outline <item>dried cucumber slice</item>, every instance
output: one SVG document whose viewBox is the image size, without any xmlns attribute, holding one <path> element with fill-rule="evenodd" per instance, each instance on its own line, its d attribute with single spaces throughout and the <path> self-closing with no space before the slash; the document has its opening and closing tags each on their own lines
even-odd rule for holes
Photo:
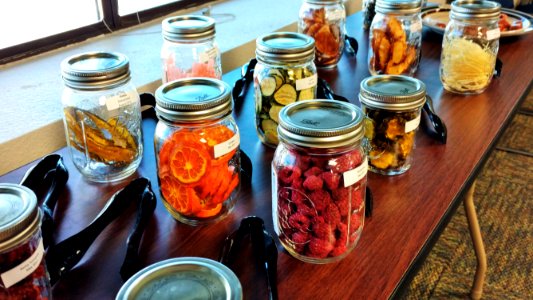
<svg viewBox="0 0 533 300">
<path fill-rule="evenodd" d="M 288 84 L 284 84 L 275 92 L 274 96 L 274 100 L 278 103 L 283 105 L 287 105 L 296 101 L 297 99 L 297 93 L 295 89 L 292 85 Z"/>
<path fill-rule="evenodd" d="M 276 80 L 274 77 L 268 76 L 267 76 L 260 81 L 260 85 L 261 93 L 263 96 L 267 96 L 267 97 L 272 95 L 276 89 Z"/>
<path fill-rule="evenodd" d="M 279 111 L 284 107 L 279 105 L 273 104 L 269 111 L 269 115 L 271 119 L 275 121 L 277 123 L 279 123 Z"/>
<path fill-rule="evenodd" d="M 298 101 L 303 100 L 308 100 L 313 99 L 315 98 L 314 93 L 314 88 L 310 88 L 302 90 L 299 92 Z"/>
<path fill-rule="evenodd" d="M 279 140 L 278 141 L 277 126 L 278 126 L 276 122 L 270 119 L 266 119 L 261 121 L 261 125 L 262 129 L 263 129 L 265 142 L 271 144 L 278 144 Z"/>
</svg>

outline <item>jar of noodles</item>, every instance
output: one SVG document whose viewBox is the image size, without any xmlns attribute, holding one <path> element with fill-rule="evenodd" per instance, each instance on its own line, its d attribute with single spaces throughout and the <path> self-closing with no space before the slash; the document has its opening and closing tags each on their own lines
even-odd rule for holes
<svg viewBox="0 0 533 300">
<path fill-rule="evenodd" d="M 462 94 L 478 94 L 483 92 L 490 83 L 494 72 L 499 45 L 500 30 L 498 24 L 500 13 L 500 4 L 492 1 L 462 1 L 453 1 L 450 16 L 450 21 L 445 29 L 442 46 L 440 69 L 440 78 L 444 88 L 451 92 Z"/>
<path fill-rule="evenodd" d="M 163 69 L 162 79 L 163 83 L 182 78 L 199 77 L 204 77 L 221 79 L 222 74 L 221 57 L 219 49 L 215 40 L 215 21 L 211 17 L 196 15 L 185 15 L 167 18 L 162 21 L 162 31 L 164 40 L 161 50 L 162 71 Z"/>
<path fill-rule="evenodd" d="M 235 205 L 240 185 L 240 154 L 239 149 L 240 141 L 238 128 L 232 116 L 232 100 L 230 87 L 220 80 L 207 78 L 190 78 L 176 80 L 163 85 L 156 90 L 156 111 L 159 121 L 156 127 L 154 141 L 159 183 L 163 204 L 174 218 L 189 225 L 196 225 L 219 220 L 231 212 Z"/>
<path fill-rule="evenodd" d="M 400 75 L 376 75 L 365 79 L 361 82 L 359 98 L 365 117 L 365 136 L 363 143 L 368 156 L 369 164 L 369 170 L 376 173 L 386 175 L 394 175 L 406 172 L 411 167 L 416 132 L 420 123 L 421 109 L 426 100 L 425 84 L 418 79 Z"/>
<path fill-rule="evenodd" d="M 348 255 L 355 247 L 363 231 L 367 175 L 367 160 L 361 145 L 363 134 L 363 115 L 360 109 L 353 104 L 327 100 L 310 100 L 291 104 L 283 108 L 280 113 L 280 124 L 278 128 L 280 142 L 275 152 L 272 164 L 272 205 L 274 229 L 283 247 L 293 256 L 303 261 L 313 263 L 326 263 L 338 261 Z"/>
<path fill-rule="evenodd" d="M 315 42 L 315 63 L 317 67 L 331 68 L 336 66 L 342 55 L 344 47 L 346 11 L 342 0 L 304 0 L 299 12 L 299 16 L 298 31 L 314 38 Z"/>
<path fill-rule="evenodd" d="M 256 52 L 257 64 L 254 69 L 254 90 L 256 111 L 255 115 L 257 132 L 262 142 L 271 147 L 276 147 L 278 143 L 278 135 L 277 128 L 279 120 L 279 111 L 286 105 L 303 100 L 308 100 L 316 98 L 318 77 L 316 66 L 314 62 L 314 39 L 304 34 L 291 32 L 277 32 L 260 36 L 256 41 Z"/>
<path fill-rule="evenodd" d="M 368 62 L 370 74 L 375 75 L 385 74 L 413 76 L 418 67 L 422 40 L 422 23 L 420 15 L 421 8 L 421 4 L 420 0 L 376 0 L 376 14 L 373 19 L 370 29 L 369 36 L 369 41 Z"/>
</svg>

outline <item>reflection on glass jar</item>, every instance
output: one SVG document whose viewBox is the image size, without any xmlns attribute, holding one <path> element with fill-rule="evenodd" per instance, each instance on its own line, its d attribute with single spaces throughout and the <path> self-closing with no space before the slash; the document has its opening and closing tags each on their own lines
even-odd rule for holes
<svg viewBox="0 0 533 300">
<path fill-rule="evenodd" d="M 422 40 L 422 23 L 420 15 L 420 0 L 395 0 L 391 1 L 381 0 L 377 0 L 376 5 L 376 14 L 372 22 L 369 34 L 369 53 L 368 58 L 369 72 L 374 75 L 378 74 L 403 75 L 413 76 L 418 67 Z"/>
<path fill-rule="evenodd" d="M 278 32 L 261 36 L 256 41 L 256 56 L 258 61 L 254 71 L 254 90 L 256 111 L 255 115 L 257 132 L 262 142 L 268 146 L 275 147 L 279 143 L 277 128 L 279 122 L 278 113 L 286 105 L 299 101 L 312 99 L 316 97 L 318 80 L 316 67 L 313 61 L 314 55 L 314 40 L 303 34 L 288 32 Z"/>
<path fill-rule="evenodd" d="M 1 276 L 0 299 L 51 299 L 49 276 L 45 266 L 43 242 L 41 232 L 41 213 L 37 205 L 37 198 L 31 190 L 23 186 L 12 184 L 0 184 L 0 272 Z"/>
<path fill-rule="evenodd" d="M 196 15 L 186 15 L 167 18 L 162 22 L 163 44 L 161 50 L 161 59 L 163 72 L 162 77 L 163 83 L 182 78 L 199 77 L 215 78 L 220 79 L 222 75 L 221 58 L 219 49 L 215 40 L 215 20 L 209 17 Z"/>
<path fill-rule="evenodd" d="M 121 180 L 135 172 L 142 158 L 141 116 L 139 95 L 130 80 L 129 63 L 127 57 L 119 53 L 97 52 L 90 52 L 73 56 L 64 60 L 61 65 L 65 87 L 62 95 L 63 113 L 66 136 L 73 162 L 82 175 L 89 180 L 97 182 L 107 182 Z"/>
<path fill-rule="evenodd" d="M 335 67 L 343 54 L 345 35 L 345 26 L 346 12 L 342 0 L 304 0 L 299 13 L 298 31 L 314 38 L 315 42 L 315 63 L 317 67 Z"/>
<path fill-rule="evenodd" d="M 283 247 L 293 256 L 305 262 L 318 263 L 325 263 L 337 261 L 348 255 L 355 247 L 363 231 L 366 189 L 367 161 L 360 143 L 363 133 L 362 121 L 363 117 L 361 110 L 350 103 L 324 100 L 311 100 L 292 104 L 283 108 L 280 114 L 279 136 L 280 142 L 275 152 L 272 164 L 272 205 L 274 229 Z"/>
<path fill-rule="evenodd" d="M 410 168 L 412 161 L 412 155 L 415 143 L 415 136 L 420 120 L 422 107 L 425 102 L 425 84 L 417 79 L 404 76 L 382 75 L 365 78 L 361 83 L 361 91 L 359 97 L 365 116 L 365 137 L 363 142 L 369 161 L 369 169 L 376 173 L 387 175 L 394 175 L 404 173 Z"/>
<path fill-rule="evenodd" d="M 240 146 L 239 130 L 232 116 L 232 102 L 229 85 L 219 80 L 204 78 L 192 78 L 173 81 L 158 88 L 156 92 L 156 110 L 159 120 L 156 128 L 154 140 L 160 190 L 165 207 L 175 219 L 190 225 L 197 225 L 216 221 L 226 216 L 234 207 L 240 187 Z"/>
<path fill-rule="evenodd" d="M 493 76 L 499 45 L 500 30 L 498 24 L 500 13 L 500 4 L 490 1 L 454 1 L 450 14 L 450 21 L 445 30 L 442 47 L 440 70 L 440 79 L 445 89 L 451 92 L 462 94 L 478 94 L 483 92 L 489 85 Z"/>
<path fill-rule="evenodd" d="M 362 3 L 362 11 L 364 16 L 363 23 L 363 29 L 368 30 L 370 27 L 372 22 L 375 15 L 375 10 L 376 0 L 363 0 Z"/>
</svg>

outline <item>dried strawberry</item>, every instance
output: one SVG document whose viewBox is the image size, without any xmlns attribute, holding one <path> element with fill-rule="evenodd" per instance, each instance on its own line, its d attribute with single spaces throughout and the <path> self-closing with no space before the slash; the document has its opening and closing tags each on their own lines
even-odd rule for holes
<svg viewBox="0 0 533 300">
<path fill-rule="evenodd" d="M 319 177 L 314 175 L 310 175 L 312 176 L 307 177 L 303 183 L 303 187 L 310 191 L 314 191 L 317 190 L 322 189 L 323 185 L 323 180 Z"/>
</svg>

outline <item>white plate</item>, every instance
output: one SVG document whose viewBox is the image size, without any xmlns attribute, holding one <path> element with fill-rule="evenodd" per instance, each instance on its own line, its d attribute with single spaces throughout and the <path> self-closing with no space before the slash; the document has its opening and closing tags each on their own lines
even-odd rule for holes
<svg viewBox="0 0 533 300">
<path fill-rule="evenodd" d="M 438 33 L 443 34 L 446 26 L 449 20 L 450 7 L 446 7 L 430 8 L 422 11 L 421 15 L 422 19 L 423 25 Z M 501 12 L 506 14 L 509 18 L 509 22 L 512 23 L 515 21 L 522 21 L 522 28 L 516 30 L 502 31 L 500 34 L 501 37 L 515 36 L 525 34 L 533 31 L 533 16 L 526 13 L 510 9 L 502 8 Z"/>
</svg>

